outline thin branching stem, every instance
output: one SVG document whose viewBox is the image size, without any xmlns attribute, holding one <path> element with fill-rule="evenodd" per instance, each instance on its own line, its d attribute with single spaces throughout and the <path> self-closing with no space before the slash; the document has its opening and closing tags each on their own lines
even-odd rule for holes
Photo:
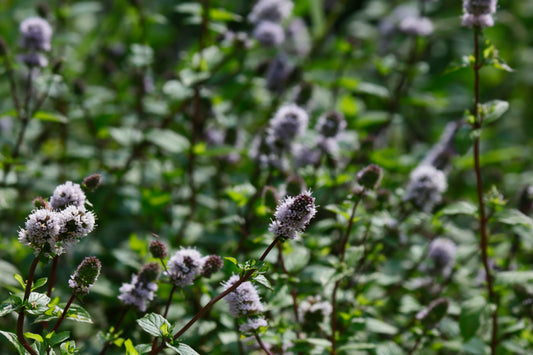
<svg viewBox="0 0 533 355">
<path fill-rule="evenodd" d="M 182 335 L 208 311 L 220 300 L 230 293 L 236 289 L 244 282 L 248 281 L 253 275 L 257 271 L 257 267 L 249 270 L 245 273 L 241 275 L 240 279 L 236 282 L 230 287 L 210 300 L 194 317 L 173 336 L 174 339 L 178 339 Z M 280 238 L 275 238 L 271 244 L 267 248 L 261 257 L 260 256 L 259 262 L 263 262 L 272 249 L 280 242 Z M 160 352 L 164 349 L 165 345 L 164 343 L 158 347 L 149 354 L 153 355 Z"/>
<path fill-rule="evenodd" d="M 128 307 L 124 308 L 124 309 L 116 324 L 115 325 L 112 329 L 110 336 L 112 336 L 116 333 L 125 317 L 128 312 L 131 308 L 129 305 Z M 107 341 L 99 354 L 100 355 L 104 355 L 111 344 L 112 343 L 111 341 Z"/>
<path fill-rule="evenodd" d="M 260 347 L 264 350 L 266 354 L 271 355 L 273 355 L 272 354 L 262 341 L 258 333 L 255 333 L 254 335 Z"/>
<path fill-rule="evenodd" d="M 74 293 L 70 298 L 65 307 L 61 315 L 61 316 L 54 327 L 52 331 L 57 331 L 57 330 L 65 318 L 67 314 L 67 312 L 70 307 L 76 296 Z"/>
<path fill-rule="evenodd" d="M 332 303 L 331 326 L 331 341 L 332 345 L 330 353 L 333 355 L 337 353 L 336 342 L 336 335 L 338 326 L 337 319 L 337 302 L 336 298 L 338 289 L 342 280 L 337 280 L 334 285 L 331 303 Z M 358 206 L 365 192 L 364 188 L 363 190 L 356 194 L 356 199 L 353 205 L 349 221 L 348 222 L 348 226 L 342 239 L 341 245 L 340 256 L 340 264 L 344 263 L 346 246 L 353 226 L 355 214 Z"/>
<path fill-rule="evenodd" d="M 480 245 L 482 256 L 482 260 L 486 276 L 486 282 L 489 301 L 495 306 L 492 316 L 492 327 L 490 347 L 492 355 L 495 355 L 498 344 L 498 302 L 494 287 L 492 273 L 490 267 L 488 255 L 488 239 L 487 224 L 488 220 L 486 216 L 483 194 L 483 182 L 481 170 L 480 155 L 480 134 L 476 134 L 474 141 L 474 166 L 476 179 L 479 215 L 480 241 Z M 480 114 L 479 110 L 480 100 L 480 71 L 483 65 L 480 50 L 480 30 L 476 28 L 474 31 L 474 90 L 474 102 L 473 115 L 475 119 L 473 126 L 473 130 L 480 130 L 483 123 L 483 119 Z"/>
</svg>

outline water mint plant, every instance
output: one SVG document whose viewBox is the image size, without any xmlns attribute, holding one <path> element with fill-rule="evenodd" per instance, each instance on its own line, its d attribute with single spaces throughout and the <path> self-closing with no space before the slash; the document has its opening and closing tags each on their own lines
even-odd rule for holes
<svg viewBox="0 0 533 355">
<path fill-rule="evenodd" d="M 334 354 L 527 354 L 533 352 L 531 311 L 533 179 L 531 157 L 530 55 L 531 10 L 527 2 L 406 0 L 392 1 L 301 0 L 99 1 L 0 1 L 0 115 L 0 354 Z"/>
</svg>

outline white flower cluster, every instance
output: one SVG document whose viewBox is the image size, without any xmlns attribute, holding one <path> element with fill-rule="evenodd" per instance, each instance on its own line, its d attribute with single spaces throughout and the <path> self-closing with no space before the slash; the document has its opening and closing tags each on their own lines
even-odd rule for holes
<svg viewBox="0 0 533 355">
<path fill-rule="evenodd" d="M 67 183 L 57 186 L 53 194 L 53 195 L 50 199 L 50 203 L 53 210 L 61 210 L 71 205 L 78 207 L 84 207 L 86 197 L 84 193 L 79 184 L 75 184 L 70 181 L 65 182 Z"/>
<path fill-rule="evenodd" d="M 60 255 L 69 250 L 82 238 L 88 235 L 94 229 L 96 217 L 92 211 L 87 211 L 84 205 L 86 197 L 79 185 L 68 181 L 67 183 L 58 186 L 55 190 L 50 202 L 52 209 L 42 208 L 35 210 L 28 216 L 25 224 L 25 228 L 20 230 L 18 234 L 20 242 L 34 249 L 37 255 L 42 254 L 48 257 Z"/>
<path fill-rule="evenodd" d="M 29 51 L 20 56 L 20 58 L 24 63 L 30 67 L 43 67 L 48 65 L 48 61 L 42 53 L 44 51 L 50 51 L 51 47 L 51 40 L 53 32 L 51 26 L 45 19 L 38 17 L 31 17 L 24 20 L 20 25 L 19 29 L 21 37 L 20 41 L 21 47 Z"/>
<path fill-rule="evenodd" d="M 305 192 L 295 197 L 287 197 L 278 205 L 274 214 L 275 220 L 272 221 L 269 227 L 269 231 L 281 239 L 294 239 L 297 235 L 298 232 L 302 232 L 316 213 L 315 202 L 315 198 L 311 196 L 311 191 L 305 191 Z"/>
<path fill-rule="evenodd" d="M 193 284 L 194 279 L 201 274 L 205 260 L 197 250 L 190 248 L 182 248 L 175 253 L 169 260 L 167 264 L 167 272 L 164 274 L 169 277 L 171 283 L 177 286 L 182 287 Z"/>
<path fill-rule="evenodd" d="M 420 165 L 411 172 L 410 176 L 410 180 L 405 193 L 404 200 L 412 201 L 426 212 L 430 212 L 436 204 L 440 202 L 442 198 L 442 194 L 447 190 L 447 183 L 445 173 L 430 165 Z"/>
<path fill-rule="evenodd" d="M 482 28 L 487 27 L 491 27 L 495 24 L 492 15 L 496 12 L 497 0 L 463 0 L 463 9 L 464 13 L 462 19 L 462 25 L 471 28 L 477 26 Z"/>
<path fill-rule="evenodd" d="M 255 315 L 261 312 L 263 312 L 264 308 L 260 300 L 257 290 L 250 281 L 247 281 L 242 283 L 233 291 L 228 294 L 225 298 L 229 305 L 231 314 L 235 317 L 239 317 Z M 224 285 L 226 291 L 239 280 L 239 275 L 233 275 Z"/>
<path fill-rule="evenodd" d="M 138 307 L 140 311 L 144 312 L 146 310 L 148 302 L 152 301 L 154 297 L 154 293 L 158 290 L 158 285 L 154 282 L 145 282 L 141 281 L 137 275 L 132 275 L 132 279 L 130 283 L 125 283 L 119 288 L 119 292 L 121 293 L 118 297 L 124 304 L 128 305 L 132 305 Z"/>
</svg>

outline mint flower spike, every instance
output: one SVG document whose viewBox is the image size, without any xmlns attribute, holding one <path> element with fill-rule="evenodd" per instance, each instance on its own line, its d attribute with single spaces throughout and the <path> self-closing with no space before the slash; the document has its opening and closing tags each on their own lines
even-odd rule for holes
<svg viewBox="0 0 533 355">
<path fill-rule="evenodd" d="M 444 276 L 448 276 L 453 268 L 455 262 L 455 258 L 457 250 L 456 244 L 450 239 L 446 238 L 435 238 L 429 246 L 427 256 L 429 259 L 433 261 L 433 267 L 432 271 L 442 274 Z"/>
<path fill-rule="evenodd" d="M 159 276 L 159 265 L 156 263 L 149 263 L 142 268 L 138 275 L 132 275 L 132 279 L 130 283 L 123 283 L 119 290 L 120 294 L 118 297 L 124 304 L 136 306 L 140 311 L 145 312 L 147 308 L 148 303 L 153 300 L 154 294 L 157 290 L 158 286 L 155 282 Z"/>
<path fill-rule="evenodd" d="M 183 287 L 188 285 L 192 285 L 196 277 L 200 275 L 205 261 L 197 250 L 192 248 L 182 248 L 175 253 L 169 260 L 167 264 L 167 269 L 166 276 L 168 276 L 172 284 L 176 286 Z"/>
<path fill-rule="evenodd" d="M 25 225 L 25 229 L 21 229 L 18 234 L 19 238 L 18 239 L 21 243 L 34 249 L 36 255 L 42 254 L 47 257 L 55 255 L 57 240 L 62 224 L 61 216 L 57 213 L 45 208 L 41 208 L 33 211 L 27 218 Z"/>
<path fill-rule="evenodd" d="M 23 48 L 33 51 L 49 51 L 51 48 L 51 39 L 53 31 L 49 23 L 45 19 L 38 17 L 30 17 L 21 22 L 19 29 L 21 37 L 20 44 Z"/>
<path fill-rule="evenodd" d="M 89 293 L 89 288 L 93 286 L 97 279 L 100 274 L 101 268 L 101 262 L 95 257 L 86 257 L 78 267 L 75 273 L 71 277 L 69 281 L 69 286 L 72 290 L 73 294 L 80 296 L 81 295 L 85 295 Z"/>
<path fill-rule="evenodd" d="M 462 25 L 470 28 L 474 27 L 478 27 L 482 28 L 487 27 L 491 27 L 495 24 L 492 15 L 496 12 L 497 0 L 463 0 L 463 9 L 464 13 L 462 19 Z"/>
<path fill-rule="evenodd" d="M 286 19 L 291 15 L 294 5 L 291 0 L 259 0 L 254 6 L 248 17 L 249 22 L 256 24 L 263 21 L 281 22 Z"/>
<path fill-rule="evenodd" d="M 279 24 L 274 22 L 268 21 L 262 21 L 258 24 L 257 24 L 253 32 L 253 36 L 263 45 L 269 47 L 276 47 L 282 44 L 285 40 L 285 33 L 283 27 Z"/>
<path fill-rule="evenodd" d="M 311 196 L 311 191 L 308 190 L 295 197 L 287 197 L 278 205 L 274 215 L 278 223 L 285 228 L 290 228 L 296 231 L 303 231 L 307 225 L 316 213 L 315 202 L 315 198 Z"/>
<path fill-rule="evenodd" d="M 412 201 L 425 212 L 430 212 L 436 204 L 440 203 L 443 194 L 447 188 L 446 176 L 443 171 L 437 169 L 430 165 L 420 165 L 412 171 L 410 175 L 410 180 L 405 192 L 404 200 L 408 201 Z"/>
<path fill-rule="evenodd" d="M 73 205 L 80 208 L 84 208 L 86 196 L 79 184 L 75 184 L 68 180 L 66 183 L 57 186 L 54 191 L 53 195 L 50 199 L 50 204 L 52 209 L 57 211 L 64 209 L 68 206 Z"/>
<path fill-rule="evenodd" d="M 245 281 L 238 286 L 235 290 L 231 292 L 224 298 L 229 305 L 231 314 L 235 317 L 240 317 L 254 315 L 264 311 L 264 308 L 261 302 L 256 287 L 249 281 Z M 226 291 L 229 288 L 234 284 L 239 281 L 240 277 L 238 275 L 234 275 L 223 285 Z"/>
</svg>

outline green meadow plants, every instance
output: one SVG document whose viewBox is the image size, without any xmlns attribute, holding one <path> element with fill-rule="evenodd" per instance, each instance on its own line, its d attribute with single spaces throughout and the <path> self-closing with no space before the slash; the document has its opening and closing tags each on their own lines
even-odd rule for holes
<svg viewBox="0 0 533 355">
<path fill-rule="evenodd" d="M 533 201 L 531 87 L 533 9 L 527 1 L 463 0 L 448 2 L 437 0 L 331 0 L 51 1 L 24 0 L 0 2 L 0 156 L 0 353 L 28 355 L 73 354 L 360 354 L 383 355 L 410 354 L 527 354 L 533 352 Z"/>
</svg>

